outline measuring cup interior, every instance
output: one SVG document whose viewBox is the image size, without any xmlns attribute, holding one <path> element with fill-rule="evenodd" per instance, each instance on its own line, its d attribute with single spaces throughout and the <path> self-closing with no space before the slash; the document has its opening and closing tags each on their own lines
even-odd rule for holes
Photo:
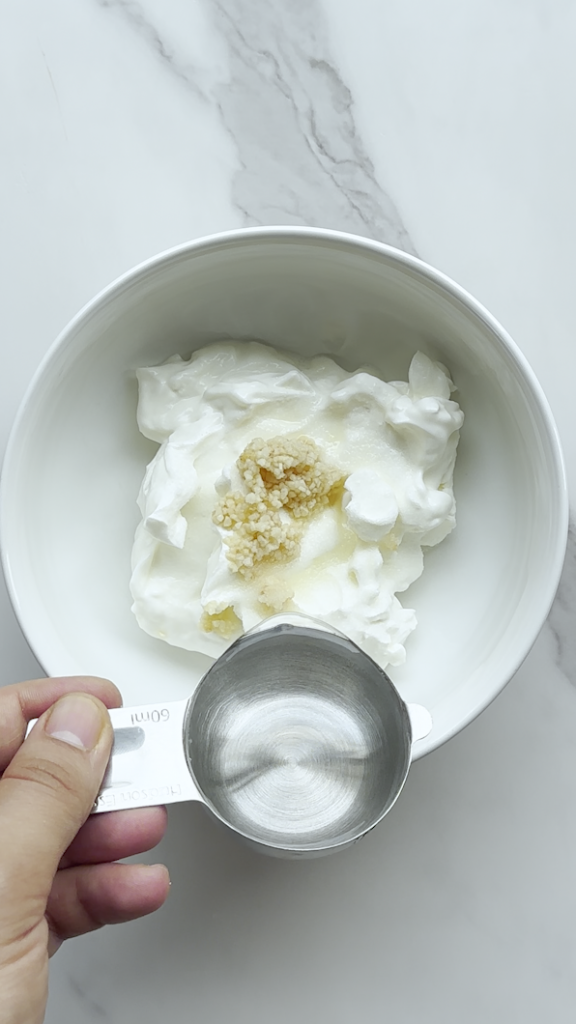
<svg viewBox="0 0 576 1024">
<path fill-rule="evenodd" d="M 404 706 L 387 675 L 350 640 L 324 631 L 279 625 L 267 632 L 241 637 L 208 672 L 190 703 L 185 728 L 185 747 L 190 770 L 209 808 L 226 824 L 253 841 L 293 851 L 329 849 L 345 844 L 374 826 L 391 806 L 403 785 L 410 762 L 411 738 L 409 719 Z"/>
</svg>

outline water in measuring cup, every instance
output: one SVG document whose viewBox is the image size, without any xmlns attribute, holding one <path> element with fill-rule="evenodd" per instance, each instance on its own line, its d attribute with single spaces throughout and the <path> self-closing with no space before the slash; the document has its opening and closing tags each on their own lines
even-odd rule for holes
<svg viewBox="0 0 576 1024">
<path fill-rule="evenodd" d="M 209 805 L 222 818 L 247 836 L 283 846 L 329 843 L 365 828 L 380 815 L 388 790 L 392 790 L 406 762 L 399 735 L 405 733 L 405 724 L 392 720 L 400 714 L 381 684 L 381 670 L 348 640 L 318 631 L 279 628 L 267 634 L 243 638 L 215 664 L 192 707 L 188 727 L 188 753 L 191 770 Z"/>
</svg>

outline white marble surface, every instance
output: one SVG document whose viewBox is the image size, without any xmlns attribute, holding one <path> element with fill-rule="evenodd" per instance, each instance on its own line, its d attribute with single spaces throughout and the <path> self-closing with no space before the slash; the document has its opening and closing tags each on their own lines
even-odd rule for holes
<svg viewBox="0 0 576 1024">
<path fill-rule="evenodd" d="M 26 384 L 53 337 L 80 305 L 120 272 L 167 246 L 209 232 L 245 224 L 310 223 L 354 230 L 414 251 L 464 284 L 500 318 L 528 357 L 548 394 L 563 440 L 575 503 L 573 249 L 576 232 L 576 146 L 574 142 L 576 2 L 564 0 L 238 0 L 4 0 L 0 10 L 2 293 L 0 327 L 4 360 L 0 383 L 0 430 L 3 445 Z M 175 882 L 169 904 L 154 918 L 75 941 L 54 960 L 48 1023 L 181 1021 L 268 1023 L 391 1020 L 405 1023 L 572 1022 L 576 980 L 576 540 L 573 535 L 559 597 L 535 649 L 502 696 L 465 732 L 414 768 L 400 803 L 387 823 L 352 851 L 325 860 L 296 863 L 267 860 L 246 852 L 213 828 L 198 809 L 174 809 L 161 853 Z M 40 672 L 18 630 L 3 589 L 0 598 L 1 683 Z"/>
</svg>

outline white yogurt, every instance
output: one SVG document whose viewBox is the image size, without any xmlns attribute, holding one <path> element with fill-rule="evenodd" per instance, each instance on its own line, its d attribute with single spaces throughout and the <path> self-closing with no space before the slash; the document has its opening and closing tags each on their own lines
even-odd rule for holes
<svg viewBox="0 0 576 1024">
<path fill-rule="evenodd" d="M 186 362 L 177 356 L 161 366 L 139 369 L 138 425 L 143 434 L 161 445 L 147 469 L 138 500 L 142 516 L 133 547 L 131 588 L 136 618 L 143 630 L 176 646 L 218 656 L 241 631 L 250 628 L 271 613 L 261 602 L 262 593 L 280 594 L 286 608 L 321 618 L 349 635 L 382 665 L 403 663 L 406 639 L 417 623 L 413 610 L 403 608 L 397 596 L 423 573 L 422 547 L 439 543 L 456 525 L 452 477 L 463 413 L 450 396 L 453 386 L 445 369 L 419 352 L 411 362 L 408 382 L 386 383 L 367 372 L 347 373 L 330 358 L 298 359 L 256 342 L 227 342 L 199 350 Z M 236 460 L 254 438 L 269 439 L 281 435 L 313 438 L 328 463 L 337 468 L 344 482 L 342 498 L 304 521 L 299 554 L 287 563 L 261 563 L 251 580 L 233 571 L 227 556 L 227 531 L 214 525 L 212 517 L 217 502 L 230 490 L 243 490 Z M 206 614 L 236 623 L 238 632 L 227 637 L 205 629 Z"/>
</svg>

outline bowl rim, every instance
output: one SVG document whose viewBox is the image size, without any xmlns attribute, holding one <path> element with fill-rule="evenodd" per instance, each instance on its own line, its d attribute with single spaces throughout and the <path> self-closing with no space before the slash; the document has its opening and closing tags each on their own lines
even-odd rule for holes
<svg viewBox="0 0 576 1024">
<path fill-rule="evenodd" d="M 22 602 L 12 568 L 10 554 L 9 496 L 12 478 L 17 468 L 20 437 L 50 363 L 72 343 L 78 328 L 99 309 L 157 268 L 192 254 L 233 246 L 250 240 L 330 243 L 382 257 L 397 265 L 404 266 L 460 303 L 493 334 L 526 384 L 539 411 L 551 450 L 553 462 L 549 467 L 556 486 L 556 536 L 546 585 L 540 591 L 538 627 L 517 646 L 516 657 L 511 661 L 507 676 L 489 689 L 452 728 L 447 729 L 433 743 L 434 729 L 429 737 L 415 744 L 413 761 L 442 745 L 465 728 L 488 707 L 501 692 L 525 660 L 546 620 L 557 590 L 564 562 L 568 534 L 569 512 L 568 488 L 565 465 L 558 429 L 544 391 L 528 361 L 507 331 L 482 303 L 446 274 L 416 256 L 374 239 L 334 229 L 294 225 L 270 225 L 234 229 L 205 235 L 166 249 L 140 262 L 114 279 L 99 291 L 71 318 L 48 348 L 25 390 L 8 437 L 0 478 L 0 555 L 8 592 L 17 620 L 34 655 L 48 675 L 54 670 L 50 637 L 27 611 Z"/>
</svg>

